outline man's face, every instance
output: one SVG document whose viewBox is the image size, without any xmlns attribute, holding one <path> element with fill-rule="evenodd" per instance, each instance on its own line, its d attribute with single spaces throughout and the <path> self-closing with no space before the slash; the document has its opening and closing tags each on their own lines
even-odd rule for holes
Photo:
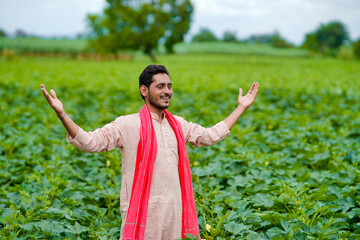
<svg viewBox="0 0 360 240">
<path fill-rule="evenodd" d="M 172 88 L 172 84 L 168 75 L 164 73 L 160 73 L 153 76 L 153 81 L 149 87 L 148 91 L 148 95 L 147 99 L 150 104 L 155 107 L 162 110 L 168 108 L 170 103 L 170 100 L 173 94 Z"/>
</svg>

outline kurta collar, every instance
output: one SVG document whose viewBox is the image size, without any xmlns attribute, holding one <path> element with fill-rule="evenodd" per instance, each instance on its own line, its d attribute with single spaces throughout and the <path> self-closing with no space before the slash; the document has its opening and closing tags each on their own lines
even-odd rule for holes
<svg viewBox="0 0 360 240">
<path fill-rule="evenodd" d="M 152 119 L 157 121 L 160 122 L 160 118 L 159 118 L 158 114 L 151 112 L 150 112 Z M 165 113 L 163 113 L 163 121 L 165 118 Z"/>
</svg>

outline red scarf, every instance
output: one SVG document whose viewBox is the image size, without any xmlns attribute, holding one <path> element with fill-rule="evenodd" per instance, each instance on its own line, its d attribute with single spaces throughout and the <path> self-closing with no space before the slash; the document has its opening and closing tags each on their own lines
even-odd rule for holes
<svg viewBox="0 0 360 240">
<path fill-rule="evenodd" d="M 137 151 L 137 156 L 134 176 L 131 197 L 123 234 L 123 240 L 143 240 L 146 226 L 147 210 L 152 176 L 153 168 L 157 153 L 157 144 L 156 137 L 152 121 L 151 114 L 145 104 L 140 111 L 141 126 L 140 131 L 140 138 Z M 187 154 L 185 142 L 180 122 L 168 111 L 164 109 L 165 115 L 175 134 L 178 144 L 179 166 L 179 173 L 182 198 L 182 238 L 186 238 L 185 234 L 198 235 L 200 240 L 197 215 L 195 205 L 189 161 Z"/>
</svg>

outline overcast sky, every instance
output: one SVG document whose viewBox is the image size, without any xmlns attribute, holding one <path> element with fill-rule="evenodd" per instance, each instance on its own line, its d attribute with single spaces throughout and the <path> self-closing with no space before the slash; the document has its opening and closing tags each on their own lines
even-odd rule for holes
<svg viewBox="0 0 360 240">
<path fill-rule="evenodd" d="M 220 37 L 226 29 L 237 33 L 238 38 L 245 38 L 253 34 L 270 33 L 277 31 L 288 40 L 296 44 L 303 42 L 305 34 L 314 30 L 322 23 L 326 23 L 333 20 L 339 20 L 345 24 L 352 40 L 360 38 L 360 0 L 192 0 L 195 10 L 189 36 L 199 31 L 200 27 L 208 27 Z M 21 29 L 28 33 L 46 36 L 73 36 L 80 32 L 86 32 L 86 23 L 85 19 L 87 13 L 100 13 L 105 5 L 105 0 L 0 0 L 0 28 L 11 34 L 17 29 Z"/>
</svg>

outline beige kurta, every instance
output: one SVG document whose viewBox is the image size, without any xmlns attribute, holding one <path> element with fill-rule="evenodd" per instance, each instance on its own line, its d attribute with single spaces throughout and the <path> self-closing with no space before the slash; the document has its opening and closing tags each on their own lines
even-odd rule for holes
<svg viewBox="0 0 360 240">
<path fill-rule="evenodd" d="M 182 227 L 182 212 L 181 191 L 178 170 L 178 158 L 177 141 L 174 133 L 169 123 L 165 117 L 160 124 L 159 118 L 156 114 L 151 113 L 152 119 L 157 141 L 157 154 L 154 166 L 149 198 L 149 202 L 145 235 L 145 239 L 158 240 L 180 239 Z M 123 116 L 117 118 L 112 122 L 92 132 L 86 132 L 80 128 L 78 133 L 74 139 L 68 134 L 66 138 L 68 142 L 85 152 L 95 152 L 108 151 L 118 147 L 122 155 L 122 182 L 120 196 L 120 208 L 122 217 L 121 236 L 122 237 L 123 230 L 130 199 L 135 168 L 137 148 L 140 137 L 140 118 L 139 113 Z M 198 147 L 212 145 L 227 137 L 230 133 L 228 127 L 223 121 L 210 128 L 204 128 L 199 125 L 185 121 L 183 118 L 174 116 L 180 121 L 186 142 L 188 142 Z"/>
</svg>

